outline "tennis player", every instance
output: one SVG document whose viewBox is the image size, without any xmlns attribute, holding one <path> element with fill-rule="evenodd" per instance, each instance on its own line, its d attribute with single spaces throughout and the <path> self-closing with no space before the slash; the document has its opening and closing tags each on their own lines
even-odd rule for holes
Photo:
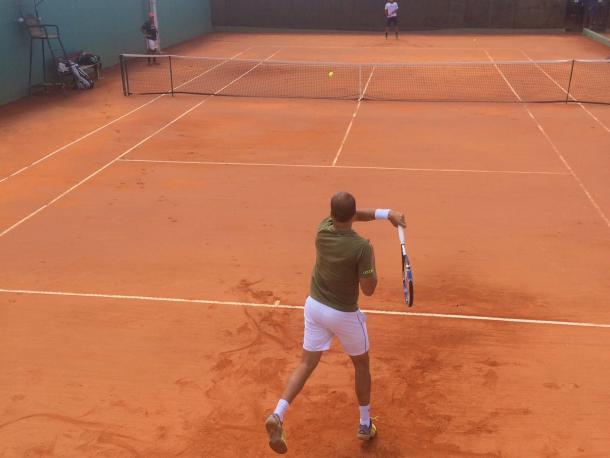
<svg viewBox="0 0 610 458">
<path fill-rule="evenodd" d="M 149 12 L 147 21 L 141 26 L 141 32 L 145 35 L 146 39 L 147 47 L 147 53 L 153 55 L 158 53 L 157 45 L 158 31 L 155 24 L 155 17 L 153 12 Z M 156 58 L 148 58 L 148 64 L 157 64 Z"/>
<path fill-rule="evenodd" d="M 398 3 L 395 1 L 388 1 L 385 5 L 386 22 L 385 31 L 385 38 L 388 39 L 388 32 L 389 26 L 393 26 L 396 39 L 398 39 Z"/>
<path fill-rule="evenodd" d="M 370 416 L 370 401 L 371 379 L 369 368 L 369 343 L 365 315 L 359 310 L 358 303 L 359 287 L 365 295 L 370 296 L 374 293 L 377 283 L 373 245 L 357 234 L 352 228 L 354 221 L 370 221 L 376 219 L 387 219 L 395 226 L 405 226 L 404 214 L 388 209 L 365 209 L 357 210 L 355 198 L 350 193 L 340 192 L 331 198 L 331 216 L 322 220 L 318 227 L 316 237 L 316 261 L 311 279 L 310 294 L 305 303 L 304 312 L 304 335 L 302 359 L 290 377 L 273 413 L 266 420 L 265 425 L 269 438 L 270 447 L 277 453 L 287 453 L 287 445 L 283 425 L 286 410 L 298 394 L 318 364 L 323 352 L 329 349 L 333 338 L 337 336 L 346 353 L 351 357 L 355 370 L 355 382 L 360 421 L 357 436 L 360 440 L 369 440 L 375 436 L 376 428 Z"/>
</svg>

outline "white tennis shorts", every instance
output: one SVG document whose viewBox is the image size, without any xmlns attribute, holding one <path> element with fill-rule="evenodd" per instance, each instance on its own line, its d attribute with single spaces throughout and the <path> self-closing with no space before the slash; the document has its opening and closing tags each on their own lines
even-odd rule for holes
<svg viewBox="0 0 610 458">
<path fill-rule="evenodd" d="M 329 349 L 334 336 L 337 336 L 346 353 L 352 357 L 366 353 L 369 349 L 369 342 L 365 314 L 359 310 L 355 312 L 343 312 L 325 305 L 308 296 L 305 303 L 304 312 L 304 337 L 303 348 L 308 351 L 325 351 Z"/>
<path fill-rule="evenodd" d="M 146 39 L 147 43 L 147 48 L 150 50 L 156 50 L 157 46 L 156 40 Z"/>
</svg>

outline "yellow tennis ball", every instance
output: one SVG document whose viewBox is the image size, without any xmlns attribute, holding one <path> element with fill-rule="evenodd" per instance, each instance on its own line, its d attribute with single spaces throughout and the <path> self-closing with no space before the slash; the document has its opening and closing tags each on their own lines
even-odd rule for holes
<svg viewBox="0 0 610 458">
<path fill-rule="evenodd" d="M 331 78 L 334 76 L 334 72 L 333 71 L 329 71 L 328 75 L 330 79 Z"/>
</svg>

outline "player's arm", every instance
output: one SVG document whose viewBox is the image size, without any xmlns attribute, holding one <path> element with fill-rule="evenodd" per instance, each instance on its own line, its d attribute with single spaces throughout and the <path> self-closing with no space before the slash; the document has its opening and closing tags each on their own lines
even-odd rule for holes
<svg viewBox="0 0 610 458">
<path fill-rule="evenodd" d="M 358 264 L 359 272 L 359 282 L 361 290 L 367 296 L 372 296 L 376 288 L 378 282 L 376 272 L 374 250 L 372 244 L 368 241 L 367 245 L 363 250 Z"/>
<path fill-rule="evenodd" d="M 406 227 L 405 217 L 403 213 L 397 211 L 386 209 L 387 210 L 378 209 L 368 209 L 360 209 L 356 211 L 355 221 L 364 221 L 362 222 L 371 221 L 377 219 L 388 219 L 395 227 L 399 226 Z M 386 210 L 388 215 L 386 217 Z"/>
<path fill-rule="evenodd" d="M 361 289 L 364 295 L 369 296 L 373 295 L 377 285 L 377 279 L 376 275 L 369 277 L 360 277 L 359 281 Z"/>
</svg>

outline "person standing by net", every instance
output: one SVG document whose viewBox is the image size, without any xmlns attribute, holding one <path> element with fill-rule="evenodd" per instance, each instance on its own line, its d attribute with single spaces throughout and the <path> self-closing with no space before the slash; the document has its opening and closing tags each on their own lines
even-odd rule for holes
<svg viewBox="0 0 610 458">
<path fill-rule="evenodd" d="M 147 53 L 153 55 L 158 54 L 157 40 L 158 36 L 158 32 L 157 28 L 155 24 L 155 17 L 153 12 L 149 12 L 147 21 L 141 26 L 141 32 L 145 35 L 146 39 L 147 47 Z M 154 58 L 148 58 L 148 65 L 157 64 L 157 60 L 153 57 Z"/>
<path fill-rule="evenodd" d="M 359 425 L 357 437 L 362 440 L 371 440 L 376 434 L 376 427 L 370 415 L 371 378 L 369 368 L 369 342 L 366 324 L 366 317 L 358 305 L 359 287 L 366 296 L 372 296 L 377 285 L 374 253 L 371 243 L 357 234 L 352 228 L 353 222 L 387 218 L 394 226 L 406 226 L 403 213 L 385 209 L 381 210 L 367 209 L 356 210 L 356 200 L 350 193 L 340 192 L 331 197 L 331 217 L 324 218 L 318 227 L 316 237 L 316 261 L 311 279 L 310 294 L 305 303 L 304 312 L 304 333 L 302 359 L 291 375 L 273 413 L 265 420 L 265 427 L 269 437 L 269 445 L 277 453 L 287 453 L 287 446 L 284 430 L 284 415 L 291 402 L 295 399 L 318 364 L 323 353 L 330 348 L 333 339 L 336 335 L 352 361 L 355 371 L 355 386 L 359 407 Z"/>
<path fill-rule="evenodd" d="M 398 4 L 396 1 L 391 0 L 386 3 L 385 6 L 386 23 L 385 30 L 385 38 L 388 39 L 388 31 L 390 26 L 393 26 L 396 39 L 398 39 Z"/>
</svg>

